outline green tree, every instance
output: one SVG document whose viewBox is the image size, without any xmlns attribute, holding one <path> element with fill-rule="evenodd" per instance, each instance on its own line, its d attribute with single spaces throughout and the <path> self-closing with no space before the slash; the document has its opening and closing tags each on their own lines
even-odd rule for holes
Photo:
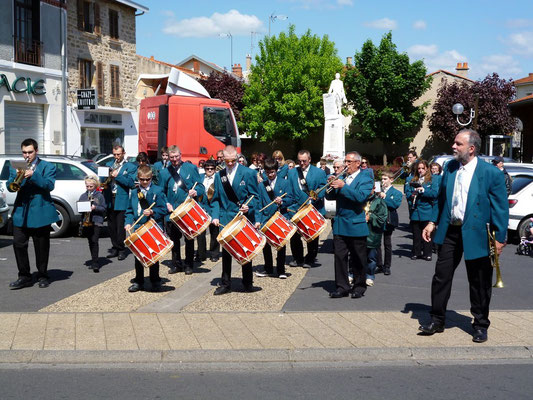
<svg viewBox="0 0 533 400">
<path fill-rule="evenodd" d="M 288 32 L 275 36 L 267 37 L 259 43 L 259 53 L 255 58 L 255 65 L 252 66 L 249 84 L 246 88 L 243 100 L 242 122 L 241 126 L 250 136 L 258 138 L 262 141 L 281 139 L 303 139 L 316 132 L 323 126 L 324 120 L 322 94 L 327 90 L 335 72 L 339 72 L 343 67 L 334 44 L 326 35 L 320 38 L 308 31 L 299 38 L 295 33 L 295 27 L 291 25 Z"/>
<path fill-rule="evenodd" d="M 422 122 L 425 116 L 425 109 L 427 103 L 417 107 L 413 103 L 430 87 L 431 79 L 426 77 L 426 69 L 422 61 L 416 61 L 411 64 L 407 53 L 398 53 L 390 32 L 383 37 L 378 48 L 369 40 L 365 42 L 360 52 L 355 53 L 355 67 L 347 70 L 345 78 L 345 90 L 348 101 L 354 108 L 356 112 L 350 128 L 350 135 L 363 142 L 372 142 L 379 139 L 383 144 L 383 163 L 387 164 L 387 154 L 395 143 L 411 141 Z"/>
</svg>

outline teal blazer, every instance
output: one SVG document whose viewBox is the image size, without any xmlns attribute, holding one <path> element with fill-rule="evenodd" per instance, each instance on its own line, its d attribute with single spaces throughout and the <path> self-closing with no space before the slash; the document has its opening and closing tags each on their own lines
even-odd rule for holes
<svg viewBox="0 0 533 400">
<path fill-rule="evenodd" d="M 478 158 L 477 165 L 469 189 L 464 220 L 461 229 L 464 248 L 464 257 L 466 261 L 488 256 L 489 252 L 488 238 L 486 224 L 491 223 L 491 230 L 495 231 L 496 240 L 503 243 L 506 239 L 509 216 L 509 210 L 504 176 L 498 168 Z M 438 224 L 434 242 L 442 245 L 451 220 L 452 200 L 456 173 L 460 166 L 459 161 L 453 160 L 445 164 L 441 183 L 438 201 L 438 217 L 432 220 Z"/>
<path fill-rule="evenodd" d="M 119 171 L 119 173 L 115 179 L 117 190 L 113 209 L 112 195 L 112 185 L 103 191 L 104 196 L 108 209 L 112 209 L 119 211 L 123 211 L 127 209 L 129 200 L 130 189 L 135 188 L 135 182 L 137 174 L 137 166 L 134 164 L 129 162 L 125 162 Z M 113 167 L 114 161 L 110 161 L 105 165 L 111 168 Z"/>
<path fill-rule="evenodd" d="M 38 159 L 38 163 L 31 178 L 25 179 L 21 182 L 21 188 L 17 193 L 12 214 L 13 225 L 17 227 L 32 228 L 37 228 L 47 226 L 60 220 L 52 200 L 50 192 L 54 190 L 56 174 L 56 168 L 54 164 Z M 10 166 L 10 175 L 6 185 L 9 191 L 9 185 L 14 181 L 16 175 L 16 170 Z"/>
<path fill-rule="evenodd" d="M 178 187 L 175 192 L 174 189 L 175 181 L 168 168 L 162 170 L 160 175 L 158 184 L 163 190 L 169 203 L 175 208 L 176 208 L 184 202 L 188 196 L 188 191 L 196 184 L 195 188 L 198 197 L 203 195 L 205 192 L 203 184 L 203 178 L 201 178 L 196 166 L 188 162 L 183 162 L 179 173 L 187 188 L 187 189 L 182 185 Z"/>
<path fill-rule="evenodd" d="M 260 205 L 259 191 L 256 171 L 238 164 L 236 168 L 235 174 L 232 186 L 240 203 L 243 204 L 253 195 L 253 199 L 248 204 L 249 210 L 246 216 L 252 223 L 255 222 L 257 212 L 261 208 Z M 212 202 L 213 219 L 219 219 L 221 224 L 226 225 L 236 216 L 239 211 L 239 206 L 228 199 L 222 184 L 220 173 L 215 174 L 215 191 Z"/>
<path fill-rule="evenodd" d="M 299 208 L 304 202 L 308 200 L 308 195 L 299 188 L 299 179 L 297 169 L 298 167 L 289 170 L 287 178 L 291 186 L 294 198 L 294 207 Z M 318 191 L 316 190 L 326 185 L 326 180 L 327 182 L 325 171 L 313 165 L 310 165 L 306 179 L 309 190 Z M 319 193 L 318 200 L 312 202 L 313 206 L 323 215 L 325 215 L 324 199 L 326 190 L 324 190 Z"/>
<path fill-rule="evenodd" d="M 436 202 L 439 192 L 441 177 L 438 175 L 432 175 L 432 178 L 431 182 L 424 182 L 422 185 L 424 192 L 417 195 L 416 201 L 413 208 L 412 195 L 416 190 L 408 184 L 405 185 L 405 193 L 410 209 L 410 219 L 414 221 L 431 221 L 434 217 L 434 211 Z"/>
<path fill-rule="evenodd" d="M 336 200 L 336 213 L 333 225 L 333 234 L 338 235 L 352 237 L 362 237 L 367 236 L 369 232 L 365 217 L 364 206 L 372 191 L 374 185 L 374 181 L 371 175 L 367 172 L 361 171 L 349 185 L 345 185 L 340 189 L 335 189 L 326 195 L 327 200 Z"/>
<path fill-rule="evenodd" d="M 148 204 L 150 205 L 155 202 L 155 205 L 151 208 L 155 213 L 151 216 L 163 229 L 163 224 L 164 218 L 168 213 L 166 196 L 160 187 L 152 183 L 146 197 Z M 138 212 L 139 210 L 139 203 L 138 194 L 140 190 L 137 188 L 131 191 L 131 195 L 125 215 L 125 225 L 132 224 L 143 214 Z M 148 221 L 150 217 L 145 216 L 132 228 L 132 232 L 137 229 Z"/>
<path fill-rule="evenodd" d="M 273 192 L 274 192 L 274 198 L 286 194 L 282 199 L 282 203 L 280 209 L 275 203 L 266 208 L 256 220 L 263 225 L 279 210 L 281 214 L 288 218 L 289 211 L 286 209 L 290 208 L 294 201 L 292 192 L 288 181 L 278 176 L 276 182 Z M 263 183 L 258 183 L 261 201 L 260 208 L 264 207 L 272 201 Z"/>
</svg>

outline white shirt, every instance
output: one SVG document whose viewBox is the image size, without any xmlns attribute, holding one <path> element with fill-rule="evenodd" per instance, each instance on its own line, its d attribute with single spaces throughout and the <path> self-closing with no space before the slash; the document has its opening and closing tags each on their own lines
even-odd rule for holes
<svg viewBox="0 0 533 400">
<path fill-rule="evenodd" d="M 360 172 L 361 171 L 360 169 L 350 175 L 346 178 L 345 183 L 348 185 L 350 185 Z"/>
<path fill-rule="evenodd" d="M 228 167 L 226 167 L 228 180 L 229 180 L 230 184 L 233 185 L 233 181 L 239 164 L 235 164 L 235 165 L 230 171 L 230 168 Z"/>
<path fill-rule="evenodd" d="M 470 185 L 479 159 L 475 157 L 470 162 L 465 165 L 460 167 L 456 174 L 453 193 L 451 219 L 456 220 L 463 221 L 465 213 Z"/>
<path fill-rule="evenodd" d="M 306 179 L 308 171 L 309 171 L 310 166 L 309 164 L 305 170 L 303 168 L 302 171 L 304 179 Z M 300 190 L 304 190 L 303 189 L 302 185 L 299 178 L 298 181 L 298 182 Z"/>
<path fill-rule="evenodd" d="M 277 176 L 275 179 L 271 181 L 269 179 L 269 184 L 272 189 L 273 190 L 274 190 L 277 179 Z"/>
<path fill-rule="evenodd" d="M 214 176 L 216 175 L 211 175 L 213 176 L 209 177 L 206 175 L 205 174 L 203 184 L 205 188 L 206 191 L 211 185 L 214 181 Z"/>
</svg>

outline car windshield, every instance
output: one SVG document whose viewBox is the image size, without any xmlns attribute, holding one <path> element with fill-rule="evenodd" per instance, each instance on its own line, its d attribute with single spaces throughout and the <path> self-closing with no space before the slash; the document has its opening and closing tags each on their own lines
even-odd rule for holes
<svg viewBox="0 0 533 400">
<path fill-rule="evenodd" d="M 97 173 L 98 167 L 98 165 L 93 161 L 88 160 L 86 161 L 82 161 L 81 163 L 85 166 L 92 170 L 93 172 Z"/>
<path fill-rule="evenodd" d="M 513 177 L 512 190 L 511 194 L 515 194 L 522 190 L 523 188 L 533 181 L 533 176 L 529 176 L 520 175 Z"/>
</svg>

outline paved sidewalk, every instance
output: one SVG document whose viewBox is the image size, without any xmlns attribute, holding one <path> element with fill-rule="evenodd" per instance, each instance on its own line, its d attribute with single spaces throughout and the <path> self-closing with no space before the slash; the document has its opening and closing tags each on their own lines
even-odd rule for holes
<svg viewBox="0 0 533 400">
<path fill-rule="evenodd" d="M 454 312 L 449 315 L 446 332 L 427 337 L 416 335 L 420 317 L 410 313 L 394 312 L 369 312 L 201 313 L 0 313 L 0 363 L 97 363 L 146 362 L 150 363 L 257 362 L 317 362 L 433 360 L 533 359 L 533 311 L 496 311 L 491 313 L 492 326 L 489 330 L 489 341 L 483 344 L 474 344 L 471 340 L 470 316 L 468 312 Z"/>
</svg>

